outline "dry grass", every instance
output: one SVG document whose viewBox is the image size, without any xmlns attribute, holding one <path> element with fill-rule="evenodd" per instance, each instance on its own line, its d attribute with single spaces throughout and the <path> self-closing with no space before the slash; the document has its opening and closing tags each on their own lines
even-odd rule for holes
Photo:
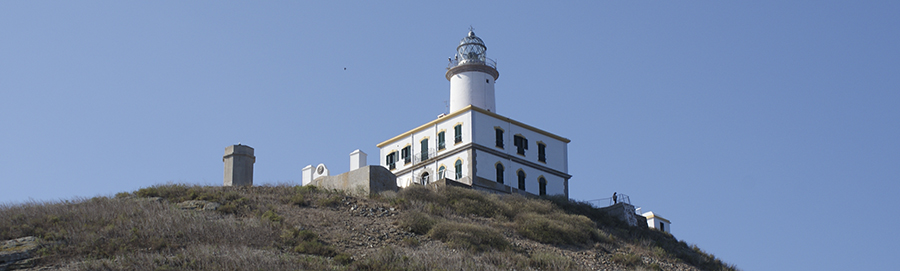
<svg viewBox="0 0 900 271">
<path fill-rule="evenodd" d="M 171 253 L 156 252 L 144 253 L 127 253 L 111 258 L 89 260 L 73 264 L 72 269 L 77 270 L 151 270 L 155 271 L 162 270 L 333 270 L 334 263 L 330 259 L 323 257 L 297 255 L 269 250 L 255 249 L 246 247 L 214 246 L 203 245 L 187 250 Z"/>
<path fill-rule="evenodd" d="M 400 215 L 399 222 L 399 226 L 403 229 L 418 234 L 427 234 L 437 222 L 437 220 L 429 214 L 414 210 Z"/>
<path fill-rule="evenodd" d="M 496 230 L 483 226 L 475 224 L 468 224 L 445 221 L 435 225 L 427 234 L 431 237 L 440 240 L 447 244 L 451 247 L 464 249 L 476 252 L 482 252 L 495 250 L 500 251 L 506 250 L 509 246 L 509 242 Z"/>
<path fill-rule="evenodd" d="M 58 241 L 59 245 L 46 247 L 41 251 L 47 261 L 76 257 L 108 258 L 125 252 L 146 250 L 161 251 L 173 251 L 197 244 L 204 244 L 222 246 L 234 246 L 263 247 L 270 246 L 278 235 L 278 229 L 271 224 L 231 217 L 226 218 L 222 221 L 211 220 L 201 214 L 180 212 L 162 203 L 144 200 L 111 199 L 101 197 L 85 200 L 52 204 L 30 204 L 0 208 L 0 239 L 10 239 L 25 236 L 37 236 L 48 241 Z"/>
<path fill-rule="evenodd" d="M 458 216 L 471 216 L 495 219 L 501 221 L 512 221 L 514 230 L 525 237 L 542 243 L 560 245 L 571 245 L 585 247 L 589 247 L 596 241 L 604 241 L 592 220 L 582 215 L 576 214 L 567 214 L 548 200 L 533 198 L 527 198 L 517 195 L 506 195 L 488 194 L 473 190 L 454 187 L 444 187 L 436 191 L 431 190 L 424 187 L 410 187 L 401 191 L 397 196 L 406 199 L 406 207 L 414 210 L 401 217 L 401 226 L 408 228 L 413 232 L 421 234 L 428 231 L 436 222 L 435 216 L 451 219 Z"/>
<path fill-rule="evenodd" d="M 517 232 L 530 239 L 544 243 L 562 245 L 576 245 L 586 247 L 592 245 L 594 240 L 600 240 L 598 232 L 593 222 L 589 219 L 583 216 L 560 213 L 555 213 L 547 215 L 543 215 L 535 213 L 524 213 L 517 216 L 515 222 L 515 227 Z"/>
<path fill-rule="evenodd" d="M 349 266 L 349 270 L 549 270 L 584 270 L 584 268 L 572 261 L 563 257 L 549 253 L 539 252 L 530 256 L 508 251 L 494 251 L 477 254 L 449 253 L 441 250 L 419 250 L 413 253 L 405 253 L 393 247 L 385 247 L 370 257 L 355 262 Z"/>
<path fill-rule="evenodd" d="M 231 251 L 279 251 L 282 242 L 280 236 L 285 226 L 280 223 L 284 218 L 267 206 L 277 198 L 292 196 L 293 187 L 261 187 L 250 189 L 242 188 L 208 187 L 178 185 L 166 185 L 141 189 L 133 194 L 140 196 L 160 197 L 164 200 L 138 199 L 127 193 L 119 193 L 116 198 L 99 197 L 54 203 L 31 203 L 0 207 L 0 241 L 25 236 L 37 236 L 51 243 L 38 251 L 44 264 L 59 264 L 78 259 L 132 259 L 136 264 L 154 258 L 158 267 L 170 266 L 172 255 L 204 254 L 203 248 L 225 248 Z M 186 200 L 207 200 L 223 204 L 217 212 L 182 211 L 169 204 Z M 312 254 L 332 256 L 336 254 L 326 246 L 317 247 L 306 244 L 309 250 L 315 250 Z M 247 258 L 248 270 L 258 261 Z M 95 261 L 102 265 L 104 261 Z"/>
<path fill-rule="evenodd" d="M 586 269 L 579 260 L 563 255 L 555 246 L 578 251 L 599 251 L 629 245 L 629 255 L 618 252 L 613 260 L 626 267 L 656 269 L 660 266 L 643 266 L 633 258 L 642 255 L 688 264 L 704 270 L 736 270 L 718 259 L 663 232 L 627 227 L 586 204 L 562 198 L 529 198 L 516 195 L 499 195 L 452 187 L 435 190 L 412 186 L 398 192 L 374 196 L 372 200 L 351 198 L 345 195 L 308 186 L 208 187 L 172 184 L 149 187 L 130 193 L 118 193 L 115 198 L 100 197 L 67 201 L 0 206 L 0 240 L 36 235 L 47 241 L 39 253 L 41 265 L 54 265 L 76 270 L 451 270 L 573 270 Z M 394 221 L 397 229 L 419 234 L 400 237 L 395 243 L 364 250 L 366 254 L 350 254 L 346 242 L 339 245 L 334 243 L 350 237 L 337 235 L 331 231 L 340 227 L 359 228 L 359 225 L 332 225 L 341 221 L 327 215 L 347 216 L 350 202 L 375 202 L 400 209 L 399 216 L 380 218 Z M 216 211 L 189 211 L 176 208 L 174 204 L 189 200 L 204 200 L 222 204 Z M 544 244 L 541 249 L 524 248 L 520 245 L 525 239 Z"/>
</svg>

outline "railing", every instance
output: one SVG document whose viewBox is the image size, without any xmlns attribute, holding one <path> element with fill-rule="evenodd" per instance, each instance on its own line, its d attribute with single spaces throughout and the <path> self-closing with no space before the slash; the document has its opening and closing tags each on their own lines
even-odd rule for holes
<svg viewBox="0 0 900 271">
<path fill-rule="evenodd" d="M 630 198 L 628 195 L 618 193 L 613 197 L 603 198 L 599 199 L 589 200 L 587 202 L 595 207 L 601 208 L 604 207 L 613 205 L 620 202 L 625 203 L 631 205 Z"/>
<path fill-rule="evenodd" d="M 429 176 L 421 177 L 413 177 L 413 183 L 425 185 L 427 185 L 432 179 L 430 175 Z"/>
<path fill-rule="evenodd" d="M 424 156 L 420 151 L 418 154 L 414 155 L 412 161 L 413 165 L 423 162 L 431 158 L 432 158 L 436 157 L 437 153 L 436 149 L 430 148 L 429 148 L 427 153 Z"/>
<path fill-rule="evenodd" d="M 491 67 L 495 69 L 497 69 L 497 65 L 496 61 L 490 58 L 485 57 L 483 60 L 475 59 L 465 59 L 461 62 L 458 58 L 454 58 L 450 59 L 447 69 L 451 69 L 452 68 L 460 65 L 473 64 L 483 64 Z"/>
<path fill-rule="evenodd" d="M 393 164 L 388 164 L 387 166 L 389 170 L 393 170 L 397 168 L 409 168 L 426 161 L 433 158 L 437 157 L 438 151 L 433 148 L 429 148 L 427 154 L 426 152 L 424 156 L 422 152 L 418 152 L 409 158 L 410 163 L 406 163 L 406 158 L 401 158 Z"/>
<path fill-rule="evenodd" d="M 425 176 L 424 178 L 420 176 L 418 177 L 413 177 L 413 183 L 425 185 L 435 180 L 446 178 L 455 180 L 456 175 L 454 171 L 447 169 L 446 169 L 442 172 L 438 172 L 437 176 L 436 178 L 431 176 L 432 175 Z M 460 177 L 464 177 L 466 176 L 462 176 Z"/>
</svg>

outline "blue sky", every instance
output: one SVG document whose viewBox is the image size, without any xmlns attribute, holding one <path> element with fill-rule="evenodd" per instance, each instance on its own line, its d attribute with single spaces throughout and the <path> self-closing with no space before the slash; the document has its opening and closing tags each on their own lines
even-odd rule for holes
<svg viewBox="0 0 900 271">
<path fill-rule="evenodd" d="M 224 147 L 239 142 L 256 148 L 255 184 L 299 183 L 305 165 L 324 163 L 336 174 L 349 168 L 349 153 L 358 148 L 370 154 L 369 164 L 378 164 L 376 144 L 431 120 L 444 111 L 450 88 L 444 76 L 446 61 L 471 25 L 486 44 L 488 56 L 496 60 L 501 75 L 496 84 L 497 113 L 571 139 L 569 146 L 570 197 L 581 200 L 609 197 L 614 191 L 629 195 L 633 203 L 671 220 L 674 235 L 746 270 L 890 270 L 900 235 L 896 232 L 900 168 L 900 3 L 893 1 L 613 1 L 480 3 L 474 2 L 300 2 L 164 1 L 142 2 L 123 1 L 61 2 L 0 2 L 0 150 L 0 202 L 47 201 L 112 194 L 167 182 L 221 185 Z"/>
</svg>

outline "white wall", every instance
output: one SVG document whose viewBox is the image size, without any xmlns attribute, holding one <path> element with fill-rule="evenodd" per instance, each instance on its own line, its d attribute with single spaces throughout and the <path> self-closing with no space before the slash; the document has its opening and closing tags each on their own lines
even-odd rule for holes
<svg viewBox="0 0 900 271">
<path fill-rule="evenodd" d="M 665 224 L 664 228 L 663 226 L 663 231 L 671 233 L 671 224 L 661 220 L 654 218 L 652 218 L 647 220 L 650 227 L 655 229 L 659 229 L 661 228 L 660 223 Z"/>
<path fill-rule="evenodd" d="M 471 105 L 488 110 L 496 113 L 494 93 L 494 80 L 493 76 L 487 73 L 478 71 L 468 71 L 453 75 L 450 80 L 450 113 L 464 108 L 469 105 Z"/>
<path fill-rule="evenodd" d="M 567 172 L 567 143 L 557 139 L 519 125 L 477 111 L 473 111 L 473 121 L 477 132 L 473 141 L 479 144 L 512 155 L 514 155 L 522 159 L 540 164 L 561 172 Z M 525 152 L 524 156 L 517 154 L 517 148 L 514 144 L 514 136 L 519 133 L 528 140 L 528 148 Z M 497 148 L 495 143 L 495 127 L 501 127 L 504 131 L 504 148 Z M 538 141 L 546 144 L 545 154 L 546 158 L 545 162 L 538 161 Z"/>
<path fill-rule="evenodd" d="M 460 158 L 463 162 L 463 177 L 472 177 L 470 156 L 472 152 L 476 152 L 476 170 L 478 177 L 496 181 L 495 163 L 499 161 L 504 164 L 504 184 L 514 188 L 518 188 L 517 170 L 522 169 L 526 174 L 526 192 L 539 194 L 538 177 L 543 176 L 547 181 L 547 194 L 566 194 L 565 178 L 540 169 L 483 151 L 467 150 L 423 165 L 414 158 L 421 153 L 421 140 L 427 136 L 429 140 L 429 147 L 436 150 L 430 157 L 452 153 L 468 143 L 473 142 L 511 156 L 564 173 L 567 173 L 567 143 L 542 131 L 519 124 L 504 117 L 493 114 L 487 114 L 474 109 L 463 112 L 455 112 L 419 127 L 401 137 L 389 142 L 381 144 L 379 159 L 381 165 L 387 167 L 386 155 L 394 151 L 398 152 L 396 168 L 392 172 L 398 172 L 415 167 L 411 172 L 398 176 L 398 186 L 407 187 L 428 170 L 431 180 L 437 178 L 438 169 L 442 164 L 448 169 L 448 173 L 455 172 L 455 161 Z M 528 148 L 523 156 L 518 154 L 512 137 L 519 133 L 528 140 Z M 399 154 L 406 145 L 412 146 L 413 161 L 406 165 Z M 495 142 L 495 127 L 501 127 L 504 131 L 504 148 L 497 148 Z M 445 131 L 446 149 L 437 151 L 437 135 L 441 130 Z M 538 161 L 538 142 L 546 143 L 546 162 Z M 462 142 L 454 143 L 454 126 L 458 124 L 462 124 Z M 445 176 L 454 179 L 453 175 Z"/>
<path fill-rule="evenodd" d="M 435 153 L 431 154 L 430 157 L 453 151 L 465 144 L 472 141 L 471 111 L 455 115 L 442 117 L 426 126 L 416 131 L 394 141 L 382 146 L 379 153 L 379 164 L 388 168 L 386 157 L 389 153 L 396 151 L 398 154 L 396 168 L 391 172 L 398 172 L 413 166 L 419 162 L 414 160 L 408 164 L 404 163 L 400 153 L 403 148 L 408 145 L 412 146 L 411 156 L 416 157 L 421 154 L 421 140 L 428 137 L 428 145 L 429 149 L 434 149 Z M 455 143 L 455 135 L 454 126 L 458 124 L 462 124 L 462 141 L 459 143 Z M 438 133 L 443 130 L 445 131 L 445 149 L 438 151 Z"/>
<path fill-rule="evenodd" d="M 434 181 L 440 176 L 438 175 L 440 166 L 445 166 L 445 177 L 451 179 L 455 179 L 455 164 L 457 160 L 462 160 L 462 178 L 464 178 L 472 176 L 469 170 L 471 162 L 468 158 L 471 150 L 468 150 L 440 159 L 432 161 L 426 164 L 420 164 L 416 165 L 416 168 L 404 174 L 398 175 L 398 187 L 406 187 L 410 185 L 414 182 L 419 182 L 422 174 L 425 172 L 429 172 L 429 181 Z"/>
<path fill-rule="evenodd" d="M 663 218 L 658 217 L 652 212 L 646 212 L 641 215 L 648 218 L 647 219 L 648 227 L 655 229 L 658 229 L 663 228 L 663 231 L 670 233 L 671 233 L 671 223 Z M 663 227 L 660 226 L 661 223 L 666 225 Z"/>
<path fill-rule="evenodd" d="M 504 184 L 514 188 L 518 188 L 518 180 L 517 171 L 521 168 L 526 174 L 526 191 L 535 194 L 539 194 L 539 188 L 538 177 L 543 176 L 547 181 L 547 189 L 546 191 L 548 195 L 565 194 L 565 179 L 556 175 L 504 158 L 482 151 L 476 151 L 476 172 L 477 176 L 488 180 L 496 181 L 496 170 L 495 166 L 498 161 L 504 165 Z"/>
</svg>

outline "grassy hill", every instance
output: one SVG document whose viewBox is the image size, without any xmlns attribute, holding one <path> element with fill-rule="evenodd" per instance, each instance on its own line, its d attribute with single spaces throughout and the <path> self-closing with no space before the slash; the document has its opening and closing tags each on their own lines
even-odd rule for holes
<svg viewBox="0 0 900 271">
<path fill-rule="evenodd" d="M 0 206 L 0 241 L 32 236 L 39 240 L 28 253 L 32 256 L 7 267 L 49 270 L 736 270 L 715 257 L 664 232 L 627 226 L 584 203 L 556 197 L 528 198 L 516 195 L 497 195 L 451 187 L 432 190 L 421 186 L 365 198 L 310 187 L 280 186 L 234 187 L 202 187 L 175 184 L 149 187 L 130 193 L 120 193 L 112 198 L 102 197 L 50 203 L 34 203 Z M 1 252 L 14 253 L 16 248 L 7 246 Z M 11 264 L 0 259 L 0 270 Z"/>
</svg>

